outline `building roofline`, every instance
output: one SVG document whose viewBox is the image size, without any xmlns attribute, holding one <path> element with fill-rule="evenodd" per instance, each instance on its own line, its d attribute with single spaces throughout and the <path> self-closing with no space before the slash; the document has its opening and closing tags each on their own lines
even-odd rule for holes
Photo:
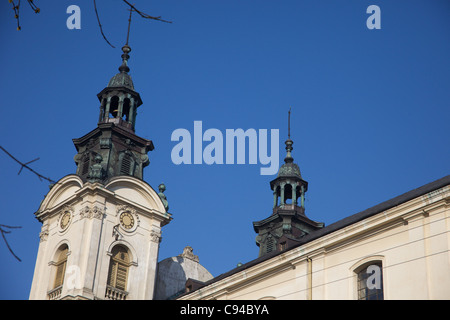
<svg viewBox="0 0 450 320">
<path fill-rule="evenodd" d="M 312 232 L 309 234 L 298 240 L 297 244 L 284 251 L 274 251 L 257 258 L 231 270 L 219 275 L 208 281 L 204 282 L 204 285 L 199 287 L 192 291 L 179 296 L 183 296 L 189 294 L 199 289 L 221 280 L 241 271 L 249 268 L 262 262 L 312 241 L 365 219 L 421 196 L 450 184 L 450 174 L 439 179 L 412 190 L 386 201 L 362 211 L 342 219 L 325 227 Z"/>
</svg>

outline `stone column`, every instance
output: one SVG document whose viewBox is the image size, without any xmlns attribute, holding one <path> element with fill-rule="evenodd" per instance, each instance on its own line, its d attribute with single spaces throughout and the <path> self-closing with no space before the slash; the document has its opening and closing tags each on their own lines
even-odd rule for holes
<svg viewBox="0 0 450 320">
<path fill-rule="evenodd" d="M 133 97 L 132 97 L 128 99 L 130 99 L 130 105 L 129 109 L 128 122 L 132 124 L 132 128 L 134 129 L 134 116 L 135 102 Z"/>
<path fill-rule="evenodd" d="M 159 245 L 162 239 L 161 236 L 161 231 L 160 226 L 156 226 L 154 225 L 152 230 L 150 234 L 149 249 L 147 255 L 147 273 L 145 281 L 145 288 L 144 297 L 141 297 L 141 299 L 152 300 L 153 298 L 156 280 L 157 267 L 158 259 Z"/>
<path fill-rule="evenodd" d="M 297 184 L 295 183 L 293 184 L 291 184 L 292 190 L 292 203 L 293 205 L 297 205 L 297 192 L 296 187 L 297 189 Z"/>
<path fill-rule="evenodd" d="M 124 96 L 122 95 L 119 97 L 118 110 L 117 118 L 122 118 L 123 112 L 123 110 Z"/>
<path fill-rule="evenodd" d="M 278 203 L 277 188 L 276 186 L 274 189 L 273 196 L 274 194 L 274 201 L 273 208 L 276 208 Z"/>
<path fill-rule="evenodd" d="M 102 98 L 101 102 L 100 107 L 99 122 L 101 122 L 104 120 L 105 104 L 105 100 L 107 99 L 103 98 Z"/>
<path fill-rule="evenodd" d="M 304 198 L 305 190 L 304 192 L 304 187 L 302 184 L 301 189 L 301 207 L 305 208 L 304 207 Z"/>
<path fill-rule="evenodd" d="M 109 117 L 110 109 L 111 96 L 108 96 L 107 99 L 105 110 L 105 114 L 104 115 L 105 119 L 105 123 Z"/>
<path fill-rule="evenodd" d="M 100 198 L 93 203 L 85 203 L 80 211 L 80 221 L 82 224 L 82 230 L 83 234 L 81 237 L 80 248 L 76 254 L 79 257 L 76 260 L 77 266 L 80 268 L 82 281 L 81 287 L 74 286 L 67 292 L 73 296 L 80 295 L 87 298 L 93 298 L 97 292 L 95 292 L 95 280 L 99 275 L 99 268 L 98 263 L 103 232 L 102 227 L 105 213 L 104 204 L 104 200 Z M 103 298 L 104 293 L 100 293 L 100 297 Z"/>
</svg>

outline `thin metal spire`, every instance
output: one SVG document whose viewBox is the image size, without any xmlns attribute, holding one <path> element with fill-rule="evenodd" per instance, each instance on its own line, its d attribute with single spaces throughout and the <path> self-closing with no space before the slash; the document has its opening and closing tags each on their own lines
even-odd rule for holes
<svg viewBox="0 0 450 320">
<path fill-rule="evenodd" d="M 127 72 L 130 70 L 128 66 L 129 52 L 131 52 L 131 49 L 129 45 L 128 46 L 129 41 L 130 27 L 131 23 L 131 19 L 132 13 L 134 10 L 135 9 L 131 8 L 129 9 L 130 13 L 128 21 L 128 26 L 126 43 L 122 48 L 123 53 L 121 57 L 122 57 L 122 64 L 119 68 L 119 71 L 128 73 Z"/>
<path fill-rule="evenodd" d="M 288 137 L 290 140 L 290 119 L 291 109 L 291 105 L 288 113 Z"/>
<path fill-rule="evenodd" d="M 293 142 L 290 137 L 290 121 L 291 109 L 291 105 L 288 114 L 288 139 L 285 141 L 287 154 L 285 159 L 283 160 L 287 163 L 293 162 L 293 158 L 292 157 L 291 152 L 293 149 L 292 144 L 293 146 Z"/>
<path fill-rule="evenodd" d="M 131 22 L 131 18 L 133 10 L 133 8 L 131 8 L 129 9 L 130 13 L 128 21 L 128 29 L 127 34 L 126 45 L 128 45 L 129 40 L 130 28 Z"/>
</svg>

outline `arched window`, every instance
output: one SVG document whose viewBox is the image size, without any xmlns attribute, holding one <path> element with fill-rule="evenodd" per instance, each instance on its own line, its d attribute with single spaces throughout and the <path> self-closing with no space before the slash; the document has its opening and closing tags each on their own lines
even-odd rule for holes
<svg viewBox="0 0 450 320">
<path fill-rule="evenodd" d="M 113 288 L 118 289 L 122 291 L 126 291 L 127 285 L 128 272 L 130 267 L 131 259 L 129 252 L 127 248 L 121 245 L 116 245 L 112 250 L 112 254 L 110 262 L 109 270 L 108 274 L 107 285 Z"/>
<path fill-rule="evenodd" d="M 110 115 L 114 118 L 116 118 L 118 114 L 119 104 L 119 98 L 117 96 L 113 96 L 111 99 L 110 106 Z"/>
<path fill-rule="evenodd" d="M 53 288 L 55 288 L 59 287 L 63 285 L 67 262 L 68 249 L 68 245 L 62 245 L 58 251 L 57 256 L 57 261 L 55 264 L 56 269 L 54 283 Z"/>
<path fill-rule="evenodd" d="M 362 265 L 355 269 L 355 272 L 357 276 L 357 296 L 358 300 L 383 300 L 384 298 L 383 286 L 382 263 L 381 261 L 371 261 Z"/>
<path fill-rule="evenodd" d="M 125 98 L 123 104 L 123 109 L 122 116 L 123 120 L 128 121 L 126 122 L 130 121 L 130 114 L 129 116 L 130 108 L 130 100 L 129 98 Z"/>
<path fill-rule="evenodd" d="M 291 184 L 286 184 L 284 187 L 284 196 L 285 200 L 284 203 L 287 204 L 293 204 L 292 195 L 292 188 Z"/>
</svg>

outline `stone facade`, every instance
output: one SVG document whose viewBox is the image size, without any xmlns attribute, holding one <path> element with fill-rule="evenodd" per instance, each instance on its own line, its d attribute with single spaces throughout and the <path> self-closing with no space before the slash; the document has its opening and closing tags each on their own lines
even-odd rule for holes
<svg viewBox="0 0 450 320">
<path fill-rule="evenodd" d="M 181 300 L 217 299 L 230 300 L 240 299 L 244 300 L 335 299 L 362 299 L 369 289 L 378 290 L 383 299 L 450 299 L 450 237 L 449 233 L 450 203 L 450 175 L 313 232 L 304 237 L 295 247 L 265 255 L 204 283 L 197 288 L 177 298 Z M 365 282 L 357 278 L 371 266 L 373 271 Z M 367 287 L 361 289 L 361 284 Z"/>
<path fill-rule="evenodd" d="M 134 299 L 153 299 L 157 268 L 159 245 L 161 238 L 161 228 L 172 220 L 171 215 L 167 213 L 159 196 L 146 182 L 133 177 L 122 176 L 111 179 L 105 186 L 99 183 L 84 182 L 76 175 L 68 175 L 56 183 L 42 202 L 36 216 L 43 224 L 34 276 L 30 295 L 30 299 L 106 299 L 111 298 Z M 123 246 L 128 250 L 130 258 L 126 283 L 126 289 L 120 292 L 120 297 L 114 296 L 106 289 L 113 248 L 118 245 Z M 58 251 L 63 246 L 67 246 L 68 250 L 64 277 L 62 286 L 54 288 Z"/>
</svg>

